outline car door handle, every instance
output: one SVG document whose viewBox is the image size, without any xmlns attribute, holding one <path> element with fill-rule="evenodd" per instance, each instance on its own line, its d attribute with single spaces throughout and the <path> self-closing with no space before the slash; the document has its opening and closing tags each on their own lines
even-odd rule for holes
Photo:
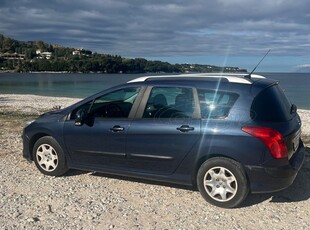
<svg viewBox="0 0 310 230">
<path fill-rule="evenodd" d="M 111 128 L 110 127 L 110 131 L 115 132 L 120 132 L 125 130 L 125 128 L 118 125 L 115 126 Z"/>
<path fill-rule="evenodd" d="M 181 131 L 182 132 L 187 132 L 195 130 L 194 129 L 194 127 L 190 127 L 189 125 L 182 125 L 182 126 L 177 128 L 177 130 Z"/>
</svg>

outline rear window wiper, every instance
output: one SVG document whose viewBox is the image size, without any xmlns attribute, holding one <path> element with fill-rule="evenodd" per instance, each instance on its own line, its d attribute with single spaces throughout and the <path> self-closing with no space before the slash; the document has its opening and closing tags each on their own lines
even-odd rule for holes
<svg viewBox="0 0 310 230">
<path fill-rule="evenodd" d="M 297 106 L 294 104 L 292 104 L 290 110 L 290 114 L 293 114 L 297 112 Z"/>
</svg>

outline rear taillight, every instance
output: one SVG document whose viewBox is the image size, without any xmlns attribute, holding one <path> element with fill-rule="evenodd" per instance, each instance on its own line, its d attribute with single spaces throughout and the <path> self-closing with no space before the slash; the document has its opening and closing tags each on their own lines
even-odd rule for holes
<svg viewBox="0 0 310 230">
<path fill-rule="evenodd" d="M 242 130 L 247 133 L 259 139 L 266 145 L 270 152 L 273 157 L 279 159 L 284 158 L 288 158 L 288 154 L 284 139 L 282 135 L 277 131 L 273 129 L 265 127 L 243 127 Z"/>
</svg>

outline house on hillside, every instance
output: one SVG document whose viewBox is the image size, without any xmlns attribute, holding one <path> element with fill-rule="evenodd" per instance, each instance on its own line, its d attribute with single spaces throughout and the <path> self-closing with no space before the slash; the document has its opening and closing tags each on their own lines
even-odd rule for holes
<svg viewBox="0 0 310 230">
<path fill-rule="evenodd" d="M 51 59 L 52 55 L 52 52 L 43 52 L 40 50 L 36 50 L 36 54 L 39 56 L 36 58 L 43 59 L 49 59 L 47 60 Z"/>
<path fill-rule="evenodd" d="M 81 50 L 79 49 L 75 50 L 72 52 L 72 55 L 76 55 L 80 56 L 81 54 Z"/>
<path fill-rule="evenodd" d="M 24 60 L 26 59 L 26 55 L 22 54 L 14 53 L 0 53 L 0 58 L 12 60 Z"/>
<path fill-rule="evenodd" d="M 77 49 L 72 52 L 72 55 L 79 56 L 83 55 L 84 56 L 90 56 L 92 53 L 92 51 L 86 50 L 82 48 L 78 49 Z"/>
</svg>

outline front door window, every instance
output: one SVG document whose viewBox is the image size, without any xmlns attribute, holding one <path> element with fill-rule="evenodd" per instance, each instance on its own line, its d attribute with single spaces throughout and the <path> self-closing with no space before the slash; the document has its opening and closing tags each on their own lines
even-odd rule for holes
<svg viewBox="0 0 310 230">
<path fill-rule="evenodd" d="M 132 107 L 138 94 L 139 94 L 140 88 L 127 88 L 125 89 L 121 89 L 104 95 L 99 97 L 94 100 L 87 103 L 81 106 L 71 113 L 71 119 L 75 120 L 76 116 L 76 112 L 82 109 L 86 113 L 87 113 L 89 117 L 96 118 L 127 118 L 129 115 Z"/>
</svg>

